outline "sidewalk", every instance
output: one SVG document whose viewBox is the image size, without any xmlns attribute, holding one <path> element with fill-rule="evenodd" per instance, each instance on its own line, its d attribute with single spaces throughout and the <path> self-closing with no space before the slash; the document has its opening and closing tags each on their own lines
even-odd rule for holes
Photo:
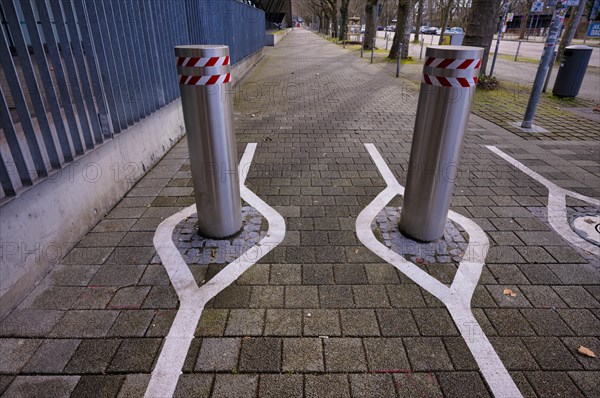
<svg viewBox="0 0 600 398">
<path fill-rule="evenodd" d="M 401 197 L 396 197 L 366 225 L 356 221 L 393 179 L 405 184 L 418 93 L 415 81 L 395 78 L 389 64 L 371 64 L 305 30 L 297 28 L 266 55 L 235 91 L 235 119 L 240 159 L 252 143 L 258 143 L 254 157 L 245 157 L 242 167 L 250 170 L 245 186 L 275 211 L 265 213 L 246 195 L 244 232 L 233 240 L 219 242 L 194 238 L 194 218 L 181 216 L 172 237 L 207 303 L 197 326 L 173 395 L 167 387 L 155 396 L 200 397 L 485 397 L 511 390 L 513 382 L 524 397 L 600 397 L 600 360 L 576 352 L 581 345 L 600 355 L 600 269 L 598 248 L 572 231 L 555 232 L 553 205 L 548 219 L 548 186 L 556 197 L 563 193 L 558 187 L 577 192 L 566 200 L 569 222 L 597 214 L 600 206 L 584 202 L 580 195 L 600 199 L 600 142 L 596 141 L 528 141 L 474 115 L 470 119 L 452 202 L 456 217 L 449 223 L 442 249 L 402 240 L 395 228 Z M 165 335 L 182 330 L 172 322 L 182 306 L 168 273 L 172 258 L 159 258 L 152 240 L 160 223 L 194 203 L 186 142 L 179 142 L 80 243 L 51 271 L 40 285 L 0 325 L 0 393 L 7 397 L 142 397 L 162 354 L 166 352 Z M 455 323 L 446 305 L 433 294 L 450 287 L 457 274 L 472 274 L 477 263 L 461 264 L 472 254 L 465 245 L 477 236 L 458 219 L 471 219 L 491 245 L 470 302 L 475 321 Z M 285 238 L 232 284 L 213 297 L 202 292 L 226 278 L 230 268 L 218 275 L 239 253 L 272 235 L 272 215 L 278 213 L 285 219 Z M 374 230 L 380 246 L 400 252 L 412 265 L 442 282 L 428 290 L 366 247 L 361 232 Z M 483 361 L 498 355 L 494 384 L 490 385 L 469 348 L 489 340 L 493 349 Z M 483 244 L 474 251 L 484 254 L 488 247 Z M 177 372 L 177 366 L 169 366 L 164 372 Z M 381 160 L 366 145 L 372 143 Z M 455 293 L 469 295 L 459 287 Z"/>
</svg>

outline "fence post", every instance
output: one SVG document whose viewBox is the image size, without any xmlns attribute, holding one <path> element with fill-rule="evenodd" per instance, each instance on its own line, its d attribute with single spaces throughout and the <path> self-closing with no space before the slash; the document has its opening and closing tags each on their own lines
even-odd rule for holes
<svg viewBox="0 0 600 398">
<path fill-rule="evenodd" d="M 514 61 L 516 62 L 518 58 L 519 53 L 522 42 L 522 40 L 519 40 L 518 42 L 518 46 L 516 52 Z"/>
<path fill-rule="evenodd" d="M 242 228 L 240 187 L 238 174 L 236 142 L 234 132 L 232 98 L 226 92 L 225 85 L 231 81 L 229 55 L 229 47 L 224 45 L 189 45 L 175 47 L 180 92 L 187 137 L 198 218 L 199 231 L 201 235 L 214 238 L 223 238 L 235 234 Z"/>
<path fill-rule="evenodd" d="M 427 62 L 424 66 L 410 157 L 404 201 L 401 214 L 400 231 L 407 236 L 425 242 L 436 240 L 443 236 L 462 144 L 479 71 L 480 61 L 483 55 L 483 48 L 462 46 L 453 46 L 451 50 L 446 46 L 427 47 L 426 54 Z"/>
</svg>

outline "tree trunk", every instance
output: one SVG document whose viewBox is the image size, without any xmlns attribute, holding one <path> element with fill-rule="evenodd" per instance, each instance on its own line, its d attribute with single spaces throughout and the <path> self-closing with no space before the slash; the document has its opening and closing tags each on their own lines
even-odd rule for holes
<svg viewBox="0 0 600 398">
<path fill-rule="evenodd" d="M 447 6 L 442 9 L 441 28 L 440 38 L 438 43 L 440 46 L 443 42 L 443 36 L 445 32 L 445 28 L 448 22 L 448 20 L 450 12 L 453 2 L 453 0 L 448 0 Z"/>
<path fill-rule="evenodd" d="M 401 59 L 408 59 L 408 54 L 410 38 L 410 33 L 412 20 L 412 16 L 414 5 L 413 0 L 399 0 L 397 18 L 396 28 L 391 49 L 388 58 L 393 59 L 397 59 L 399 55 L 398 50 L 399 44 L 402 43 L 402 50 Z"/>
<path fill-rule="evenodd" d="M 562 38 L 558 50 L 557 60 L 561 60 L 563 54 L 566 47 L 570 45 L 577 31 L 585 6 L 585 1 L 581 0 L 581 4 L 577 7 L 577 11 L 575 15 L 573 8 L 571 11 L 571 16 L 567 30 L 566 34 Z"/>
<path fill-rule="evenodd" d="M 372 41 L 376 38 L 377 30 L 377 23 L 376 6 L 379 0 L 367 0 L 365 7 L 366 21 L 364 45 L 364 49 L 370 50 L 372 46 Z"/>
<path fill-rule="evenodd" d="M 484 54 L 482 60 L 480 71 L 481 74 L 486 74 L 486 70 L 487 62 L 494 33 L 496 32 L 500 0 L 473 0 L 469 16 L 469 20 L 464 41 L 466 46 L 475 46 L 484 48 Z"/>
<path fill-rule="evenodd" d="M 340 13 L 341 19 L 340 26 L 339 39 L 342 40 L 347 40 L 348 20 L 348 9 L 349 1 L 351 0 L 341 0 Z"/>
<path fill-rule="evenodd" d="M 530 16 L 530 11 L 532 7 L 533 3 L 533 0 L 528 0 L 526 3 L 527 10 L 526 11 L 524 18 L 521 22 L 519 34 L 519 39 L 524 39 L 527 27 L 527 23 Z"/>
<path fill-rule="evenodd" d="M 415 33 L 415 37 L 414 41 L 419 43 L 420 27 L 422 24 L 423 4 L 423 0 L 418 0 L 417 21 L 416 20 Z"/>
</svg>

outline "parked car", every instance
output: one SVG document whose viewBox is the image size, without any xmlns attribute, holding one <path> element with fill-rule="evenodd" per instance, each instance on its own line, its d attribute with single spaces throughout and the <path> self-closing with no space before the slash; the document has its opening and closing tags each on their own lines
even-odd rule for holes
<svg viewBox="0 0 600 398">
<path fill-rule="evenodd" d="M 363 24 L 361 27 L 361 29 L 360 33 L 364 34 L 366 31 L 366 25 Z"/>
<path fill-rule="evenodd" d="M 464 30 L 460 27 L 452 27 L 449 31 L 449 32 L 454 33 L 460 34 L 464 34 Z"/>
<path fill-rule="evenodd" d="M 415 26 L 411 26 L 411 31 L 409 32 L 414 33 L 416 32 L 416 30 Z"/>
<path fill-rule="evenodd" d="M 387 26 L 387 31 L 390 32 L 395 32 L 395 30 L 396 26 L 394 25 L 391 25 Z"/>
<path fill-rule="evenodd" d="M 428 34 L 429 32 L 429 27 L 427 26 L 421 26 L 420 29 L 420 33 L 424 34 Z"/>
<path fill-rule="evenodd" d="M 428 30 L 427 34 L 436 34 L 436 32 L 437 32 L 439 28 L 435 27 L 429 27 Z"/>
<path fill-rule="evenodd" d="M 377 29 L 379 31 L 383 31 L 384 29 L 384 27 L 382 26 L 378 26 Z"/>
</svg>

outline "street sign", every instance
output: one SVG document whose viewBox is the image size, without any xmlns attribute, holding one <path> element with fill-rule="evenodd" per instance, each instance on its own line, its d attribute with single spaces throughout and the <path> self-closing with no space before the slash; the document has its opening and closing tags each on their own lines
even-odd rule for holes
<svg viewBox="0 0 600 398">
<path fill-rule="evenodd" d="M 591 22 L 588 29 L 587 34 L 588 37 L 600 37 L 600 22 Z"/>
<path fill-rule="evenodd" d="M 595 0 L 595 1 L 591 9 L 590 14 L 588 20 L 592 21 L 595 20 L 600 10 L 600 0 Z"/>
<path fill-rule="evenodd" d="M 540 1 L 537 1 L 532 4 L 531 12 L 542 12 L 544 8 L 544 2 Z"/>
<path fill-rule="evenodd" d="M 514 18 L 514 13 L 508 13 L 507 16 L 507 22 L 512 22 Z"/>
</svg>

